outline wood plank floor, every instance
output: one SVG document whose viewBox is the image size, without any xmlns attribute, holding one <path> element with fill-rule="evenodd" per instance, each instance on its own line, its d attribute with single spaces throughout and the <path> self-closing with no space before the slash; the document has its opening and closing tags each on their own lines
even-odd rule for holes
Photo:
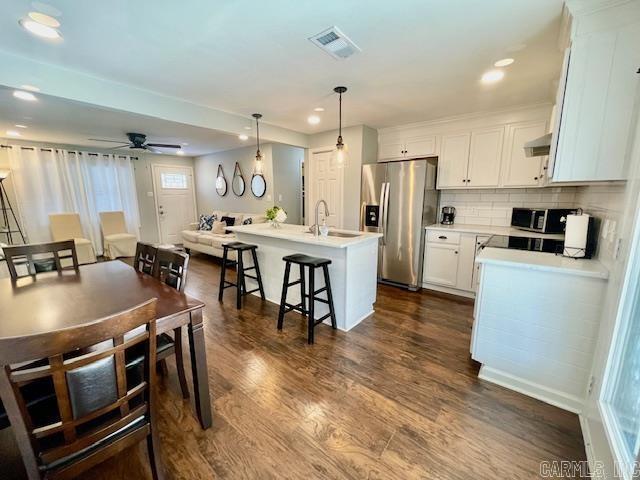
<svg viewBox="0 0 640 480">
<path fill-rule="evenodd" d="M 283 333 L 276 330 L 277 306 L 254 297 L 246 298 L 243 310 L 236 311 L 232 289 L 223 305 L 217 302 L 219 263 L 206 255 L 194 255 L 191 260 L 187 292 L 206 302 L 205 319 L 209 375 L 214 403 L 214 427 L 203 432 L 192 414 L 192 406 L 181 398 L 173 361 L 169 360 L 170 376 L 161 379 L 159 410 L 162 456 L 170 479 L 230 478 L 351 479 L 537 479 L 541 460 L 586 460 L 577 416 L 505 389 L 476 379 L 478 367 L 469 357 L 472 302 L 427 292 L 412 293 L 380 285 L 374 315 L 346 334 L 322 325 L 317 328 L 316 344 L 308 347 L 302 317 L 288 313 Z M 81 477 L 92 480 L 150 478 L 143 444 L 97 467 Z M 0 458 L 4 478 L 24 478 L 9 428 L 0 434 Z"/>
</svg>

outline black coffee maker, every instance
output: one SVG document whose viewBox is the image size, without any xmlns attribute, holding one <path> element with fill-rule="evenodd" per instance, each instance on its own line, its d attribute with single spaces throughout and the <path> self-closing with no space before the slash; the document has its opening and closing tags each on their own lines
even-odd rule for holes
<svg viewBox="0 0 640 480">
<path fill-rule="evenodd" d="M 442 206 L 441 220 L 440 224 L 447 225 L 453 225 L 455 217 L 456 211 L 455 207 L 451 206 L 444 206 L 443 208 Z"/>
</svg>

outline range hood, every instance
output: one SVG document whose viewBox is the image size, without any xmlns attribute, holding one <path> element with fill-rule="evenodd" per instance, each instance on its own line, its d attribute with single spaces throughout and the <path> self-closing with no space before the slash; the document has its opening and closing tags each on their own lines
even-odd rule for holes
<svg viewBox="0 0 640 480">
<path fill-rule="evenodd" d="M 525 157 L 537 157 L 542 156 L 549 155 L 550 151 L 550 147 L 552 136 L 551 132 L 547 134 L 524 144 Z"/>
</svg>

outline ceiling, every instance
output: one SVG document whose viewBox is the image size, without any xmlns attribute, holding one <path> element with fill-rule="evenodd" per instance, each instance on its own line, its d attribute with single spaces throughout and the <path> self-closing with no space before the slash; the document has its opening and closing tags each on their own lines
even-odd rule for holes
<svg viewBox="0 0 640 480">
<path fill-rule="evenodd" d="M 49 11 L 58 15 L 63 41 L 49 42 L 28 34 L 17 23 L 33 7 L 23 0 L 3 0 L 0 22 L 0 49 L 17 55 L 220 110 L 247 116 L 256 111 L 263 113 L 266 122 L 308 134 L 337 127 L 337 101 L 331 89 L 338 84 L 350 87 L 344 98 L 344 124 L 381 127 L 551 100 L 552 83 L 558 78 L 562 59 L 556 45 L 563 0 L 516 1 L 510 0 L 394 0 L 325 0 L 321 2 L 281 0 L 189 0 L 181 2 L 150 0 L 112 0 L 108 2 L 79 2 L 75 0 L 48 0 Z M 336 61 L 306 39 L 335 24 L 363 50 L 347 60 Z M 503 57 L 515 57 L 516 63 L 507 68 L 504 80 L 489 87 L 478 82 L 482 73 Z M 315 107 L 326 107 L 319 125 L 311 127 L 305 120 Z M 42 10 L 43 2 L 32 2 Z"/>
<path fill-rule="evenodd" d="M 88 147 L 111 148 L 116 144 L 88 140 L 95 138 L 127 142 L 126 132 L 146 133 L 148 142 L 177 144 L 188 143 L 181 148 L 187 156 L 194 156 L 251 145 L 255 140 L 250 137 L 247 141 L 242 141 L 237 136 L 211 130 L 131 113 L 103 108 L 37 93 L 38 102 L 27 102 L 13 97 L 13 90 L 0 85 L 0 138 L 4 136 L 6 130 L 14 130 L 22 135 L 15 140 L 31 141 Z M 174 149 L 163 149 L 163 153 L 168 154 L 176 153 Z M 26 125 L 26 129 L 17 128 L 15 124 Z"/>
</svg>

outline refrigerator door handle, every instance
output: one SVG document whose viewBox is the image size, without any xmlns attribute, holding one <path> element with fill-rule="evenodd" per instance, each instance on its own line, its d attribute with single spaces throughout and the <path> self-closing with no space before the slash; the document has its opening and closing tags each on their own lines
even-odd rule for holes
<svg viewBox="0 0 640 480">
<path fill-rule="evenodd" d="M 389 192 L 390 184 L 391 183 L 387 182 L 383 184 L 384 195 L 384 199 L 383 224 L 383 245 L 386 245 L 386 234 L 388 227 L 388 216 L 389 196 Z"/>
</svg>

